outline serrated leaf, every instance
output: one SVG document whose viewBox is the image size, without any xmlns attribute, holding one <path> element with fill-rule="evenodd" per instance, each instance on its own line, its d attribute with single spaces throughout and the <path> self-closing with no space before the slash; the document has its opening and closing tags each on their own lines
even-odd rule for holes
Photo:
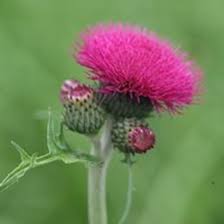
<svg viewBox="0 0 224 224">
<path fill-rule="evenodd" d="M 0 184 L 0 192 L 7 189 L 14 184 L 18 182 L 18 180 L 24 176 L 30 169 L 48 164 L 55 161 L 62 161 L 67 164 L 81 162 L 100 164 L 100 160 L 96 157 L 91 155 L 72 150 L 65 140 L 62 128 L 63 128 L 62 123 L 60 123 L 59 119 L 53 116 L 51 111 L 49 111 L 49 116 L 47 128 L 47 145 L 49 152 L 46 154 L 38 157 L 36 153 L 31 156 L 26 152 L 23 148 L 13 141 L 11 143 L 16 149 L 19 153 L 21 158 L 21 162 L 14 170 L 9 173 L 6 177 Z"/>
<path fill-rule="evenodd" d="M 0 191 L 3 191 L 7 189 L 14 184 L 17 183 L 20 178 L 24 176 L 27 171 L 31 168 L 29 164 L 27 163 L 25 166 L 21 164 L 17 167 L 12 171 L 12 172 L 8 174 L 6 178 L 1 182 L 3 183 L 0 183 Z"/>
</svg>

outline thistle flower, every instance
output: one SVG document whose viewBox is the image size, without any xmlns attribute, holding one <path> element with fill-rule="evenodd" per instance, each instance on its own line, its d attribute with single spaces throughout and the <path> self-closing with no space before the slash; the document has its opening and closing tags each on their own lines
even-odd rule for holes
<svg viewBox="0 0 224 224">
<path fill-rule="evenodd" d="M 125 153 L 133 153 L 131 154 L 140 153 L 144 153 L 153 148 L 155 143 L 155 136 L 152 130 L 149 128 L 147 123 L 142 120 L 141 120 L 134 118 L 127 118 L 125 119 L 121 119 L 114 123 L 112 131 L 112 141 L 114 145 L 114 147 Z"/>
<path fill-rule="evenodd" d="M 77 50 L 74 56 L 77 62 L 88 69 L 91 79 L 99 81 L 100 85 L 100 91 L 104 93 L 111 94 L 111 93 L 128 95 L 131 99 L 135 98 L 138 100 L 144 97 L 148 99 L 149 103 L 153 105 L 156 110 L 161 111 L 167 110 L 173 112 L 177 112 L 184 107 L 193 103 L 196 97 L 199 93 L 200 79 L 200 74 L 199 70 L 195 68 L 194 64 L 190 61 L 186 59 L 186 54 L 172 47 L 170 43 L 159 38 L 154 34 L 138 27 L 119 24 L 110 24 L 106 25 L 98 25 L 89 29 L 81 35 L 82 42 L 77 45 Z"/>
<path fill-rule="evenodd" d="M 105 119 L 105 114 L 102 108 L 98 104 L 96 99 L 94 90 L 88 86 L 80 83 L 80 82 L 73 80 L 67 80 L 62 84 L 60 95 L 61 101 L 65 109 L 64 116 L 64 122 L 69 129 L 73 131 L 76 131 L 83 134 L 93 134 L 97 133 L 103 124 Z"/>
</svg>

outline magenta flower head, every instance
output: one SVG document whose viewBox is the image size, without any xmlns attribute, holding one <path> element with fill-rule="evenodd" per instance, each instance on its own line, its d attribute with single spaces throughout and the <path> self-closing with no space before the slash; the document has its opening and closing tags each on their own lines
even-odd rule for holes
<svg viewBox="0 0 224 224">
<path fill-rule="evenodd" d="M 196 68 L 192 62 L 186 59 L 186 54 L 172 47 L 170 43 L 159 38 L 153 33 L 135 26 L 116 24 L 108 24 L 106 25 L 98 25 L 89 29 L 81 35 L 82 41 L 77 47 L 77 51 L 74 55 L 78 63 L 87 68 L 92 79 L 100 82 L 100 91 L 107 94 L 119 94 L 128 96 L 140 103 L 142 98 L 147 100 L 158 111 L 162 111 L 167 110 L 171 112 L 177 112 L 184 107 L 193 103 L 199 93 L 200 79 L 200 70 Z"/>
</svg>

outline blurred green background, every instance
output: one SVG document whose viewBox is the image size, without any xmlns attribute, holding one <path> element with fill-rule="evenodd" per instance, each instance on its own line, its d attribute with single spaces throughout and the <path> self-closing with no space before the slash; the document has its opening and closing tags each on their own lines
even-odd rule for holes
<svg viewBox="0 0 224 224">
<path fill-rule="evenodd" d="M 134 167 L 135 190 L 133 206 L 127 224 L 224 224 L 224 174 L 224 122 L 223 118 L 224 108 L 224 16 L 223 12 L 224 1 L 220 0 L 142 0 L 97 0 L 93 1 L 75 0 L 0 0 L 0 136 L 0 178 L 2 179 L 19 161 L 18 155 L 10 144 L 10 140 L 14 140 L 27 149 L 30 153 L 37 152 L 42 153 L 46 152 L 46 121 L 37 119 L 37 113 L 50 107 L 56 110 L 60 110 L 58 94 L 61 83 L 64 79 L 71 78 L 86 80 L 81 67 L 75 64 L 71 56 L 71 47 L 77 34 L 87 26 L 98 22 L 117 21 L 139 24 L 155 31 L 161 35 L 171 40 L 178 46 L 190 52 L 191 57 L 195 59 L 205 72 L 205 83 L 206 91 L 201 105 L 194 106 L 186 110 L 184 116 L 172 117 L 168 115 L 156 116 L 151 120 L 151 125 L 157 134 L 157 145 L 155 150 L 145 156 L 136 158 L 138 161 Z M 48 166 L 31 171 L 19 183 L 0 195 L 0 224 L 62 224 L 83 224 L 87 222 L 86 169 L 82 164 L 66 165 L 59 163 L 55 163 Z M 124 203 L 127 181 L 127 171 L 125 166 L 120 163 L 121 155 L 116 153 L 110 168 L 108 182 L 108 207 L 110 224 L 115 224 L 121 215 Z M 87 148 L 88 144 L 79 136 L 73 136 L 73 145 L 82 148 Z"/>
</svg>

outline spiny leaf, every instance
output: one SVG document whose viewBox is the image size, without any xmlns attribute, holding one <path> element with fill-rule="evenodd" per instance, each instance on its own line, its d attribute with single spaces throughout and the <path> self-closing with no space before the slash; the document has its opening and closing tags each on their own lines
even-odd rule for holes
<svg viewBox="0 0 224 224">
<path fill-rule="evenodd" d="M 20 154 L 21 160 L 20 164 L 6 176 L 6 177 L 0 184 L 0 191 L 6 190 L 11 186 L 19 181 L 19 179 L 23 177 L 30 169 L 48 164 L 52 162 L 60 160 L 67 164 L 78 162 L 81 162 L 93 164 L 99 164 L 100 160 L 96 157 L 91 155 L 72 150 L 65 140 L 63 132 L 63 124 L 57 118 L 52 116 L 52 112 L 49 110 L 49 116 L 47 128 L 47 145 L 49 152 L 46 154 L 38 157 L 36 153 L 31 156 L 26 152 L 23 148 L 13 141 L 11 142 L 12 144 Z"/>
<path fill-rule="evenodd" d="M 8 175 L 3 181 L 0 185 L 0 191 L 4 191 L 6 190 L 14 184 L 18 182 L 18 180 L 24 176 L 26 172 L 30 169 L 30 166 L 27 166 L 27 165 L 23 167 L 18 166 L 17 168 L 16 168 L 10 173 Z"/>
<path fill-rule="evenodd" d="M 79 156 L 73 153 L 63 152 L 62 152 L 58 154 L 52 154 L 46 153 L 48 154 L 37 157 L 37 154 L 33 154 L 29 159 L 30 160 L 23 160 L 14 170 L 9 173 L 6 177 L 0 184 L 0 191 L 3 191 L 7 189 L 11 186 L 19 181 L 19 179 L 23 177 L 27 172 L 33 168 L 34 168 L 48 164 L 57 161 L 62 161 L 67 164 L 69 164 L 79 162 L 99 164 L 99 159 L 93 156 L 86 154 L 79 154 Z"/>
<path fill-rule="evenodd" d="M 31 159 L 31 157 L 23 148 L 13 141 L 11 141 L 11 143 L 19 153 L 20 155 L 21 161 L 24 162 L 22 161 L 27 161 Z"/>
<path fill-rule="evenodd" d="M 54 124 L 52 113 L 49 109 L 49 115 L 47 129 L 47 145 L 49 152 L 50 153 L 55 154 L 59 151 L 58 150 L 55 144 L 54 126 L 53 122 Z"/>
<path fill-rule="evenodd" d="M 57 120 L 55 119 L 53 124 L 55 133 L 54 135 L 55 137 L 55 143 L 60 150 L 65 151 L 71 152 L 75 150 L 72 150 L 68 144 L 65 139 L 64 132 L 64 124 L 61 120 Z M 55 127 L 56 125 L 56 129 Z"/>
<path fill-rule="evenodd" d="M 61 122 L 61 117 L 57 114 L 50 111 L 49 112 L 49 118 L 48 122 L 47 135 L 48 149 L 50 153 L 59 153 L 62 151 L 72 152 L 73 151 L 68 144 L 65 139 L 64 132 L 64 125 L 62 121 Z"/>
</svg>

